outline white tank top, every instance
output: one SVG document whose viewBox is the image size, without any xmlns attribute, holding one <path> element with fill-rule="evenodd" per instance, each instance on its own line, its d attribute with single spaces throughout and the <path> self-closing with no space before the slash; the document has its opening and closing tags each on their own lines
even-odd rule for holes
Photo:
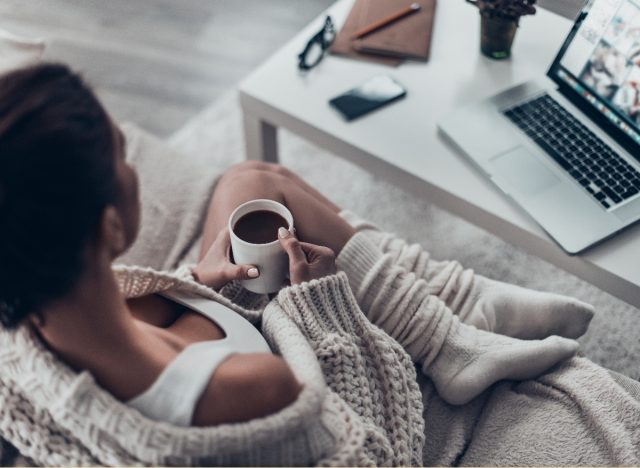
<svg viewBox="0 0 640 468">
<path fill-rule="evenodd" d="M 213 321 L 223 330 L 225 337 L 221 339 L 193 343 L 187 346 L 170 362 L 146 391 L 125 403 L 151 419 L 168 422 L 180 426 L 191 426 L 194 409 L 217 367 L 233 353 L 271 353 L 269 346 L 264 338 L 254 326 L 236 312 L 223 305 L 211 300 L 177 291 L 165 291 L 162 295 L 203 315 Z"/>
</svg>

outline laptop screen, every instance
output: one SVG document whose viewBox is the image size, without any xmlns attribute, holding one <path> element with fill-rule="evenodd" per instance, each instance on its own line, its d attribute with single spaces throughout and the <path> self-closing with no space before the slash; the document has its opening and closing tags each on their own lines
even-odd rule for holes
<svg viewBox="0 0 640 468">
<path fill-rule="evenodd" d="M 636 156 L 640 140 L 640 0 L 590 0 L 579 16 L 570 34 L 550 69 L 547 75 L 560 85 L 560 89 L 577 104 L 600 123 L 606 124 L 604 129 L 612 131 L 614 137 Z"/>
</svg>

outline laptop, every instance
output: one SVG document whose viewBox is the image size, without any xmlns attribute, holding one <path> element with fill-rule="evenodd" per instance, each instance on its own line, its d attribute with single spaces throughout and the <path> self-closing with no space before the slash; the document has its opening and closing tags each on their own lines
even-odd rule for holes
<svg viewBox="0 0 640 468">
<path fill-rule="evenodd" d="M 440 130 L 451 140 L 504 192 L 529 214 L 568 253 L 578 253 L 620 231 L 640 218 L 640 0 L 590 0 L 581 12 L 545 77 L 516 86 L 489 98 L 457 110 L 439 123 Z"/>
</svg>

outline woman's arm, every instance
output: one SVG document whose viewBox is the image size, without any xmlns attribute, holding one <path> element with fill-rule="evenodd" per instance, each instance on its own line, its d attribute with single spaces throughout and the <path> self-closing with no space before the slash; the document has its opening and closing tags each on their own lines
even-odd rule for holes
<svg viewBox="0 0 640 468">
<path fill-rule="evenodd" d="M 239 423 L 276 413 L 295 401 L 302 388 L 288 366 L 282 358 L 269 354 L 237 354 L 231 356 L 218 367 L 212 376 L 208 385 L 195 408 L 192 423 L 197 426 L 205 426 L 226 423 Z"/>
</svg>

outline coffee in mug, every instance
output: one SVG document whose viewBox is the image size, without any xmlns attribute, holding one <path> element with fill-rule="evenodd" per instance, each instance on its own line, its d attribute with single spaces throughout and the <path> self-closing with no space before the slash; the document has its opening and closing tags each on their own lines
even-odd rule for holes
<svg viewBox="0 0 640 468">
<path fill-rule="evenodd" d="M 288 276 L 289 268 L 289 259 L 278 239 L 278 231 L 281 226 L 293 232 L 293 218 L 289 210 L 283 205 L 272 200 L 264 199 L 256 199 L 245 203 L 237 207 L 230 216 L 228 224 L 231 240 L 231 247 L 234 263 L 239 264 L 249 264 L 254 265 L 260 270 L 260 277 L 242 281 L 242 285 L 250 291 L 258 293 L 270 293 L 278 291 Z"/>
<path fill-rule="evenodd" d="M 266 244 L 274 241 L 278 239 L 278 231 L 280 227 L 288 228 L 289 224 L 286 219 L 277 213 L 267 210 L 260 210 L 249 212 L 238 219 L 233 227 L 233 231 L 240 239 L 253 244 Z"/>
</svg>

